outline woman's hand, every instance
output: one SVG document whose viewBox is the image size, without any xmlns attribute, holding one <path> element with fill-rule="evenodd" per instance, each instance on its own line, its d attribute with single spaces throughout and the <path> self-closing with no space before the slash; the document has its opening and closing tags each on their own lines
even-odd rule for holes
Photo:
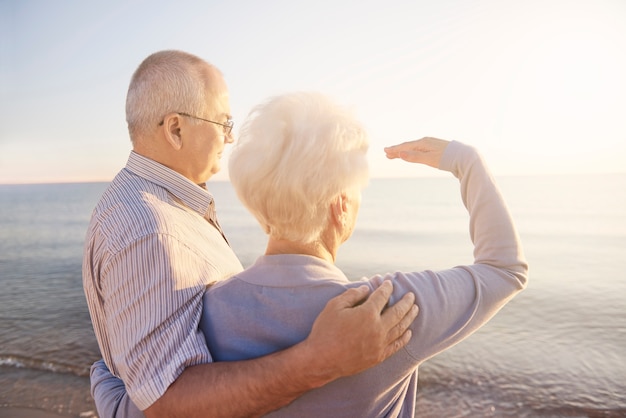
<svg viewBox="0 0 626 418">
<path fill-rule="evenodd" d="M 435 168 L 439 167 L 440 160 L 443 153 L 450 141 L 430 137 L 426 137 L 421 139 L 407 142 L 397 145 L 384 148 L 387 158 L 391 159 L 400 158 L 408 162 L 419 163 L 427 165 Z"/>
</svg>

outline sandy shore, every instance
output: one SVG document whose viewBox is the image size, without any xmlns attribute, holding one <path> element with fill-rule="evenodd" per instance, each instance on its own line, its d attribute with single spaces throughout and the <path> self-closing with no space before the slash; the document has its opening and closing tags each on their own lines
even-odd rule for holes
<svg viewBox="0 0 626 418">
<path fill-rule="evenodd" d="M 39 410 L 35 409 L 23 408 L 0 408 L 0 418 L 67 418 L 67 415 L 61 415 L 46 411 Z M 90 415 L 90 417 L 96 417 L 95 413 L 94 415 Z"/>
<path fill-rule="evenodd" d="M 0 407 L 0 418 L 75 418 L 97 418 L 97 415 L 95 411 L 89 411 L 80 413 L 80 415 L 76 415 L 70 414 L 71 415 L 58 414 L 53 412 L 29 408 L 5 407 L 7 408 Z"/>
<path fill-rule="evenodd" d="M 89 378 L 68 374 L 12 367 L 0 366 L 0 418 L 93 418 L 97 417 L 95 406 L 90 394 Z"/>
</svg>

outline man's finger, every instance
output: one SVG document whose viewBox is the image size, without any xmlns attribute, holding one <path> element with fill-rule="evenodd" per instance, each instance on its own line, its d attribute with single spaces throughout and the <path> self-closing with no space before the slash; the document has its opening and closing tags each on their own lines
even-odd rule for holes
<svg viewBox="0 0 626 418">
<path fill-rule="evenodd" d="M 386 306 L 393 291 L 393 285 L 389 280 L 385 280 L 371 295 L 368 299 L 363 306 L 368 305 L 378 313 L 382 312 L 385 307 Z"/>
<path fill-rule="evenodd" d="M 397 303 L 385 310 L 381 316 L 382 318 L 383 324 L 391 329 L 393 327 L 401 323 L 404 318 L 408 315 L 412 315 L 412 309 L 414 305 L 415 299 L 415 295 L 410 292 L 404 295 Z M 414 312 L 415 316 L 416 316 L 417 312 Z"/>
<path fill-rule="evenodd" d="M 411 325 L 418 315 L 419 311 L 418 305 L 412 304 L 409 310 L 405 316 L 401 319 L 399 323 L 392 328 L 391 329 L 388 335 L 388 341 L 391 342 L 401 338 L 402 336 L 407 330 Z"/>
<path fill-rule="evenodd" d="M 387 359 L 399 351 L 403 347 L 408 344 L 414 334 L 409 328 L 417 316 L 419 312 L 418 306 L 414 304 L 415 300 L 413 293 L 407 293 L 400 301 L 390 308 L 385 311 L 383 315 L 388 315 L 386 320 L 391 320 L 392 324 L 404 311 L 405 313 L 397 324 L 391 328 L 387 336 L 388 344 L 384 352 L 384 358 Z M 410 308 L 405 312 L 407 306 Z"/>
<path fill-rule="evenodd" d="M 330 301 L 333 302 L 340 308 L 346 309 L 351 308 L 361 303 L 369 294 L 369 288 L 367 285 L 363 285 L 356 288 L 352 288 L 337 296 Z"/>
<path fill-rule="evenodd" d="M 386 348 L 384 352 L 384 357 L 383 361 L 391 356 L 400 350 L 400 349 L 408 344 L 412 336 L 412 331 L 407 329 L 401 337 L 391 342 Z"/>
</svg>

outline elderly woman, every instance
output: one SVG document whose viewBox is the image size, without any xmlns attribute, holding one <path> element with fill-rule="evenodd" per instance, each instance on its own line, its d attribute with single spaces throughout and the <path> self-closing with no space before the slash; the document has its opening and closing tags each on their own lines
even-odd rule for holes
<svg viewBox="0 0 626 418">
<path fill-rule="evenodd" d="M 418 366 L 424 361 L 466 338 L 487 322 L 507 302 L 526 285 L 527 267 L 515 228 L 505 204 L 483 160 L 473 147 L 429 137 L 388 148 L 386 156 L 424 164 L 450 172 L 460 180 L 463 201 L 469 213 L 471 237 L 475 247 L 475 263 L 441 271 L 399 272 L 350 281 L 334 264 L 339 246 L 349 238 L 353 230 L 359 209 L 361 188 L 366 184 L 368 175 L 366 156 L 368 141 L 362 126 L 348 113 L 319 94 L 295 93 L 274 98 L 254 109 L 246 122 L 230 159 L 229 169 L 231 180 L 241 201 L 256 218 L 269 237 L 266 252 L 247 270 L 210 288 L 205 294 L 202 327 L 214 361 L 230 361 L 254 358 L 297 344 L 315 330 L 313 322 L 329 300 L 347 289 L 365 285 L 373 289 L 390 282 L 395 290 L 391 300 L 397 300 L 407 292 L 414 292 L 420 313 L 411 327 L 412 336 L 408 345 L 385 362 L 360 374 L 338 380 L 305 394 L 289 405 L 268 415 L 274 417 L 414 417 L 417 388 Z M 322 365 L 314 365 L 322 376 L 329 371 Z"/>
</svg>

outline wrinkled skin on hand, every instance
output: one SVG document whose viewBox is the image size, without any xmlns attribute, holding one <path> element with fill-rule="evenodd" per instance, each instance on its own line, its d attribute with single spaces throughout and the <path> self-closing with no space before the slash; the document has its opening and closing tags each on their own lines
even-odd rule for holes
<svg viewBox="0 0 626 418">
<path fill-rule="evenodd" d="M 336 377 L 346 376 L 358 373 L 383 361 L 395 353 L 407 344 L 411 336 L 411 332 L 408 328 L 416 317 L 418 313 L 414 294 L 408 293 L 394 305 L 385 309 L 393 289 L 391 282 L 386 281 L 368 297 L 369 290 L 367 286 L 351 289 L 330 300 L 313 325 L 312 330 L 306 341 L 312 349 L 319 350 L 320 362 L 319 366 L 323 377 L 330 380 Z"/>
</svg>

